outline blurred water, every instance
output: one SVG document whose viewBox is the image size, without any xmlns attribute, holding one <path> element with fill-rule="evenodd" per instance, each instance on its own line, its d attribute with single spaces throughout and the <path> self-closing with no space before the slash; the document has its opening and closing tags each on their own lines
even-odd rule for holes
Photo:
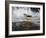
<svg viewBox="0 0 46 38">
<path fill-rule="evenodd" d="M 35 8 L 25 7 L 12 7 L 12 29 L 13 31 L 17 31 L 28 30 L 40 30 L 40 13 L 39 8 Z M 28 16 L 29 16 L 29 17 L 28 18 Z"/>
</svg>

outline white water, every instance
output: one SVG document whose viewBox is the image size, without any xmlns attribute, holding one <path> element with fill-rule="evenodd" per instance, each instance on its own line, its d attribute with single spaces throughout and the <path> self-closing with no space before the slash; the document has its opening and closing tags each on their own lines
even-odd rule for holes
<svg viewBox="0 0 46 38">
<path fill-rule="evenodd" d="M 36 22 L 40 21 L 40 13 L 36 13 L 31 11 L 30 8 L 24 7 L 26 8 L 22 7 L 24 8 L 18 8 L 18 10 L 15 6 L 13 9 L 12 16 L 12 21 L 14 22 L 18 22 L 26 20 L 24 14 L 26 14 L 32 16 L 31 19 L 32 19 L 31 22 L 36 24 L 40 24 Z"/>
</svg>

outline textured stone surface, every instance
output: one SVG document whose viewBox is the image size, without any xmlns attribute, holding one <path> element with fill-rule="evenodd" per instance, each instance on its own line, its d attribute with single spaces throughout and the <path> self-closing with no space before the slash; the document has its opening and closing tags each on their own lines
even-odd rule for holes
<svg viewBox="0 0 46 38">
<path fill-rule="evenodd" d="M 12 29 L 13 31 L 17 31 L 28 30 L 40 30 L 40 26 L 37 24 L 36 24 L 29 22 L 20 22 L 18 23 L 13 23 L 12 26 L 13 26 Z"/>
</svg>

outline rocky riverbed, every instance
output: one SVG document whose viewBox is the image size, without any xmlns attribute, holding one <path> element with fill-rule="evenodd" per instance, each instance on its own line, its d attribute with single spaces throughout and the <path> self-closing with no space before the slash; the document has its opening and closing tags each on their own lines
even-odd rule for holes
<svg viewBox="0 0 46 38">
<path fill-rule="evenodd" d="M 40 30 L 40 26 L 38 24 L 30 23 L 32 22 L 28 22 L 22 21 L 24 22 L 13 22 L 12 25 L 12 31 L 19 31 L 30 30 Z"/>
</svg>

